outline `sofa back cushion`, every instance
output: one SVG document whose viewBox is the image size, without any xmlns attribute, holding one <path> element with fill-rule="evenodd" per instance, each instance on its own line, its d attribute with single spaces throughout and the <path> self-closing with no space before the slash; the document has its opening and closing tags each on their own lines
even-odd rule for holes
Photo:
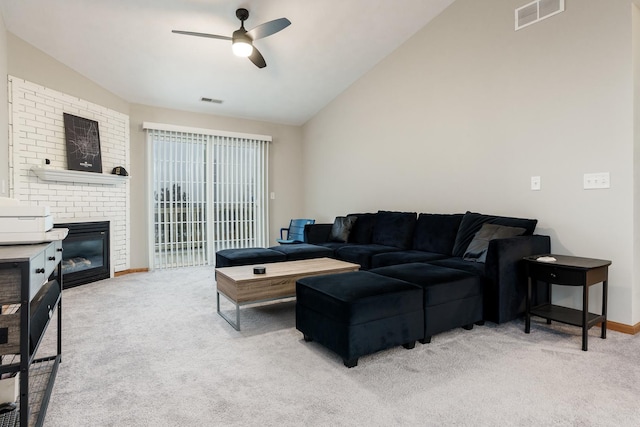
<svg viewBox="0 0 640 427">
<path fill-rule="evenodd" d="M 411 247 L 417 218 L 415 212 L 401 212 L 379 211 L 376 215 L 376 221 L 373 230 L 371 242 L 374 244 L 396 247 L 402 249 L 408 249 Z"/>
<path fill-rule="evenodd" d="M 537 219 L 528 219 L 509 217 L 504 217 L 481 214 L 467 211 L 464 215 L 457 233 L 453 250 L 453 255 L 457 257 L 463 257 L 468 247 L 475 235 L 485 223 L 524 228 L 525 230 L 524 235 L 532 235 L 537 224 Z"/>
<path fill-rule="evenodd" d="M 413 249 L 423 251 L 448 255 L 452 255 L 457 233 L 464 214 L 435 214 L 421 213 L 418 217 L 416 224 L 413 240 Z"/>
<path fill-rule="evenodd" d="M 348 241 L 349 243 L 364 244 L 370 244 L 373 228 L 376 220 L 377 214 L 373 213 L 359 213 L 355 214 L 350 214 L 346 217 L 357 217 L 357 218 L 350 232 Z"/>
</svg>

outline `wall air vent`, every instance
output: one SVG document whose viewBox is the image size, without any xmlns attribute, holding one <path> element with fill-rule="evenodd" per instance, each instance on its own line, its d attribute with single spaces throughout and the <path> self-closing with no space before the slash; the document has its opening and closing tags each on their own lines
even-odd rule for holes
<svg viewBox="0 0 640 427">
<path fill-rule="evenodd" d="M 220 104 L 224 103 L 223 102 L 222 100 L 205 97 L 201 97 L 201 101 L 204 102 Z"/>
<path fill-rule="evenodd" d="M 562 12 L 565 10 L 565 0 L 536 0 L 521 7 L 515 10 L 515 29 L 516 31 L 545 19 Z"/>
</svg>

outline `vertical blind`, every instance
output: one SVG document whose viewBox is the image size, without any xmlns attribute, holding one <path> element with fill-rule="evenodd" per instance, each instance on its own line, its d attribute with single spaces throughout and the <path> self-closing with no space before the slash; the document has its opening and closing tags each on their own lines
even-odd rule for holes
<svg viewBox="0 0 640 427">
<path fill-rule="evenodd" d="M 149 124 L 145 123 L 150 151 L 150 222 L 153 228 L 150 234 L 150 264 L 155 268 L 162 268 L 214 264 L 215 252 L 222 249 L 261 246 L 266 246 L 268 239 L 267 179 L 268 149 L 269 137 L 234 134 L 204 130 Z"/>
</svg>

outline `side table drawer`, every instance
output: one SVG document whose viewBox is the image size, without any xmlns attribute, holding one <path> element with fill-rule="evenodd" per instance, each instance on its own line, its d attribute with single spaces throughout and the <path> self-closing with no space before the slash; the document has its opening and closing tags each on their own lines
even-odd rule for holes
<svg viewBox="0 0 640 427">
<path fill-rule="evenodd" d="M 538 264 L 534 265 L 529 264 L 529 274 L 531 278 L 549 283 L 563 285 L 580 285 L 584 283 L 585 277 L 585 272 L 582 270 L 577 270 L 562 268 L 552 265 L 542 265 Z"/>
<path fill-rule="evenodd" d="M 32 260 L 29 266 L 30 272 L 30 283 L 29 285 L 30 289 L 29 300 L 31 300 L 37 293 L 47 280 L 46 271 L 46 255 L 44 250 L 32 259 Z"/>
<path fill-rule="evenodd" d="M 55 241 L 48 246 L 45 251 L 46 265 L 45 270 L 45 275 L 47 278 L 51 275 L 62 258 L 62 241 Z"/>
</svg>

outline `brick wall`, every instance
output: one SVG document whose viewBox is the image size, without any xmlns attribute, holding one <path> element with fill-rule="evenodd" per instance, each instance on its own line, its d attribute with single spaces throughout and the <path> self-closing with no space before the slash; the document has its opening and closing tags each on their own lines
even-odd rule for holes
<svg viewBox="0 0 640 427">
<path fill-rule="evenodd" d="M 99 125 L 99 131 L 103 173 L 110 173 L 114 166 L 123 166 L 130 171 L 130 153 L 129 116 L 92 103 L 9 75 L 9 106 L 10 110 L 9 165 L 10 180 L 9 191 L 10 197 L 19 199 L 23 204 L 49 206 L 57 223 L 69 222 L 110 221 L 111 262 L 112 272 L 130 269 L 130 181 L 113 185 L 46 181 L 37 177 L 31 168 L 35 166 L 44 166 L 45 159 L 50 159 L 49 168 L 67 170 L 67 164 L 63 112 L 97 121 Z"/>
</svg>

